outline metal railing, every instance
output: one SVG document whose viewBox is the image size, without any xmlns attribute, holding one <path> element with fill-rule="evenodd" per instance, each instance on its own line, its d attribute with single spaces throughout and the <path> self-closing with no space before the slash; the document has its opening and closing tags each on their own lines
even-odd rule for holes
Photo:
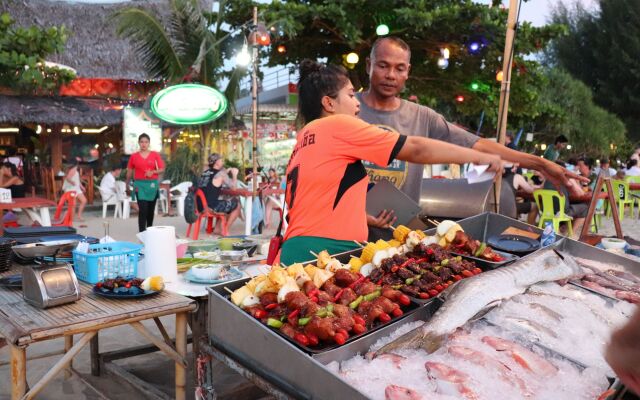
<svg viewBox="0 0 640 400">
<path fill-rule="evenodd" d="M 265 71 L 263 79 L 258 81 L 258 92 L 277 88 L 289 83 L 295 83 L 298 79 L 298 70 L 291 70 L 290 67 L 284 66 L 279 67 L 274 67 L 277 69 L 269 68 Z M 251 77 L 247 77 L 240 82 L 240 91 L 241 97 L 250 95 L 251 91 Z"/>
</svg>

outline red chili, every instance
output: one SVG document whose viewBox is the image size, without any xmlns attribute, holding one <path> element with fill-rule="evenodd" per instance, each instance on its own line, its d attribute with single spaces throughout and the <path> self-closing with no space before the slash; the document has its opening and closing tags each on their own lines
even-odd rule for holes
<svg viewBox="0 0 640 400">
<path fill-rule="evenodd" d="M 337 333 L 334 336 L 334 340 L 336 344 L 341 345 L 342 345 L 345 343 L 346 343 L 347 338 L 342 335 L 343 334 Z"/>
<path fill-rule="evenodd" d="M 416 259 L 410 258 L 399 266 L 401 267 L 399 268 L 403 268 L 407 266 L 413 262 L 417 260 L 414 260 Z"/>
<path fill-rule="evenodd" d="M 306 333 L 307 337 L 311 346 L 317 346 L 319 343 L 319 339 L 316 335 L 311 333 Z"/>
<path fill-rule="evenodd" d="M 460 273 L 465 277 L 470 277 L 474 275 L 475 274 L 471 271 L 468 270 L 464 270 Z"/>
<path fill-rule="evenodd" d="M 311 296 L 310 299 L 313 302 L 318 303 L 319 300 L 317 296 Z"/>
<path fill-rule="evenodd" d="M 479 274 L 483 272 L 481 268 L 476 267 L 476 268 L 473 269 L 474 274 Z"/>
<path fill-rule="evenodd" d="M 355 325 L 354 323 L 352 330 L 356 335 L 359 334 L 366 332 L 366 326 L 365 328 L 364 324 L 360 324 L 356 323 Z"/>
<path fill-rule="evenodd" d="M 298 333 L 294 335 L 294 340 L 300 344 L 304 346 L 308 346 L 310 341 L 306 334 L 301 333 Z"/>
<path fill-rule="evenodd" d="M 394 267 L 393 265 L 390 271 L 393 273 L 397 272 L 398 271 L 400 267 L 398 265 L 394 265 Z"/>
<path fill-rule="evenodd" d="M 425 292 L 420 292 L 419 295 L 420 298 L 423 299 L 429 299 L 430 297 L 431 296 L 427 293 Z"/>
<path fill-rule="evenodd" d="M 337 330 L 336 329 L 336 333 L 342 334 L 346 338 L 350 337 L 349 336 L 348 332 L 344 329 L 342 328 Z"/>
<path fill-rule="evenodd" d="M 254 311 L 254 317 L 258 319 L 262 319 L 267 317 L 267 315 L 266 311 L 259 309 L 258 309 Z"/>
<path fill-rule="evenodd" d="M 459 281 L 463 278 L 459 275 L 454 275 L 453 277 L 454 281 Z"/>
<path fill-rule="evenodd" d="M 338 291 L 333 300 L 333 302 L 338 302 L 338 301 L 343 294 L 345 290 L 346 289 L 342 289 Z"/>
<path fill-rule="evenodd" d="M 347 287 L 352 289 L 357 285 L 362 282 L 367 278 L 361 274 L 360 277 L 355 281 Z"/>
<path fill-rule="evenodd" d="M 426 251 L 427 256 L 428 255 L 432 255 L 434 254 L 434 250 L 432 248 L 428 248 Z"/>
<path fill-rule="evenodd" d="M 393 317 L 398 317 L 402 315 L 403 315 L 403 311 L 398 307 L 399 308 L 395 308 L 392 312 Z"/>
<path fill-rule="evenodd" d="M 276 303 L 271 303 L 267 305 L 264 308 L 269 311 L 270 311 L 276 308 L 279 305 Z"/>
<path fill-rule="evenodd" d="M 310 297 L 317 296 L 319 293 L 320 292 L 318 288 L 315 288 L 308 293 L 308 297 Z"/>
<path fill-rule="evenodd" d="M 432 297 L 434 297 L 438 295 L 438 291 L 434 289 L 429 289 L 431 290 L 428 290 L 429 295 Z"/>
<path fill-rule="evenodd" d="M 397 299 L 400 304 L 404 306 L 407 306 L 411 304 L 410 298 L 406 295 L 405 294 L 401 294 L 397 296 Z"/>
<path fill-rule="evenodd" d="M 384 323 L 389 322 L 391 320 L 391 316 L 388 314 L 384 312 L 379 315 L 379 320 Z"/>
<path fill-rule="evenodd" d="M 291 320 L 298 316 L 300 312 L 300 309 L 297 309 L 288 314 L 287 319 L 290 320 Z"/>
<path fill-rule="evenodd" d="M 438 291 L 439 292 L 445 289 L 445 288 L 442 284 L 439 284 L 435 285 L 434 289 Z"/>
<path fill-rule="evenodd" d="M 354 315 L 353 317 L 355 324 L 359 324 L 364 326 L 366 325 L 366 321 L 362 317 L 358 315 Z"/>
</svg>

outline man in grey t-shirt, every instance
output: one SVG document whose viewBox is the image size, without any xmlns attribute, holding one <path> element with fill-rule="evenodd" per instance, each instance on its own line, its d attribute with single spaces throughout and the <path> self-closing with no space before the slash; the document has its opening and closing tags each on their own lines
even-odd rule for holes
<svg viewBox="0 0 640 400">
<path fill-rule="evenodd" d="M 429 108 L 400 99 L 398 95 L 404 87 L 410 71 L 410 47 L 402 40 L 395 37 L 382 37 L 373 44 L 370 56 L 367 60 L 367 70 L 370 80 L 370 88 L 357 96 L 361 107 L 359 117 L 369 123 L 387 126 L 405 135 L 418 135 L 441 140 L 500 156 L 504 160 L 517 163 L 522 167 L 539 171 L 558 188 L 568 183 L 570 178 L 585 180 L 554 163 L 536 156 L 513 150 L 493 141 L 480 138 L 446 121 L 441 115 Z M 414 200 L 419 201 L 421 188 L 423 165 L 405 165 L 396 161 L 386 170 L 373 168 L 367 165 L 370 176 L 375 180 L 384 177 L 388 178 Z M 368 223 L 370 227 L 384 228 L 396 221 L 391 213 L 384 212 L 377 216 L 368 215 Z"/>
</svg>

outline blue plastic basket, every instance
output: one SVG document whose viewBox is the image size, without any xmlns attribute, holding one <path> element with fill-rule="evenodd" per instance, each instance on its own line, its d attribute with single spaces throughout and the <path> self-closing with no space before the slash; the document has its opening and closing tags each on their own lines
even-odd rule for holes
<svg viewBox="0 0 640 400">
<path fill-rule="evenodd" d="M 79 280 L 92 284 L 94 284 L 104 279 L 113 278 L 117 276 L 127 277 L 130 276 L 137 276 L 137 268 L 139 255 L 142 245 L 128 242 L 112 242 L 89 245 L 88 253 L 73 251 L 74 270 Z"/>
</svg>

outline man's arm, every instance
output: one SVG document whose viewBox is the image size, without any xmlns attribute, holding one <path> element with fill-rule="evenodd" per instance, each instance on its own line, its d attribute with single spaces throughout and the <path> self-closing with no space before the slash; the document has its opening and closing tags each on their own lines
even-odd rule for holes
<svg viewBox="0 0 640 400">
<path fill-rule="evenodd" d="M 510 149 L 505 146 L 493 141 L 485 139 L 480 139 L 471 147 L 475 150 L 487 153 L 498 155 L 504 160 L 517 163 L 522 167 L 539 171 L 548 179 L 552 182 L 555 187 L 559 190 L 561 186 L 569 187 L 570 183 L 570 179 L 576 179 L 585 182 L 589 182 L 588 178 L 580 176 L 567 170 L 559 165 L 550 161 L 534 155 Z"/>
</svg>

